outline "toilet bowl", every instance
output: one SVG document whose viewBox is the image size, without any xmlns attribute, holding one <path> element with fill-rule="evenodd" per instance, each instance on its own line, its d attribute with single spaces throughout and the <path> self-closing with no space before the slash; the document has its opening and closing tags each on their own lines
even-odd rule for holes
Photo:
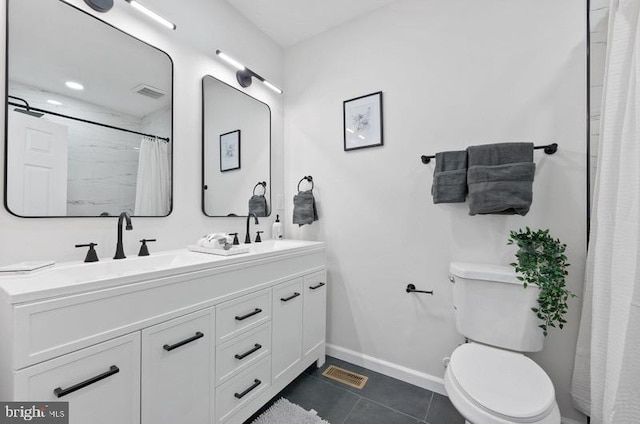
<svg viewBox="0 0 640 424">
<path fill-rule="evenodd" d="M 524 289 L 511 267 L 480 264 L 452 263 L 450 267 L 457 330 L 471 341 L 456 348 L 451 355 L 444 378 L 446 392 L 455 408 L 470 424 L 513 424 L 517 423 L 560 424 L 561 418 L 552 382 L 543 369 L 523 353 L 541 351 L 544 340 L 536 317 L 531 310 L 537 303 L 537 289 Z"/>
<path fill-rule="evenodd" d="M 560 414 L 555 397 L 555 392 L 551 381 L 545 372 L 533 361 L 522 354 L 475 343 L 467 343 L 454 350 L 445 373 L 445 387 L 451 401 L 458 411 L 464 416 L 468 423 L 479 424 L 502 424 L 521 423 L 560 424 Z"/>
</svg>

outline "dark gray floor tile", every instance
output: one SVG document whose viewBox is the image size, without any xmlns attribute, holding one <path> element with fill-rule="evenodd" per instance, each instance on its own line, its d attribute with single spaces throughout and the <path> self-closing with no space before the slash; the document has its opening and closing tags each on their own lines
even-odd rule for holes
<svg viewBox="0 0 640 424">
<path fill-rule="evenodd" d="M 349 414 L 343 424 L 419 424 L 424 422 L 373 402 L 363 398 L 361 398 Z"/>
<path fill-rule="evenodd" d="M 448 397 L 435 393 L 434 394 L 427 416 L 427 422 L 430 424 L 464 424 L 465 420 L 464 419 L 455 408 L 450 401 Z"/>
<path fill-rule="evenodd" d="M 342 423 L 359 399 L 357 395 L 341 389 L 324 381 L 310 375 L 304 373 L 283 390 L 280 395 L 307 410 L 313 409 L 317 412 L 319 416 L 333 424 L 338 424 Z"/>
<path fill-rule="evenodd" d="M 320 369 L 309 369 L 310 374 L 321 378 L 337 386 L 356 394 L 367 398 L 418 419 L 423 419 L 426 415 L 433 392 L 416 386 L 355 365 L 332 357 L 328 357 L 325 365 Z M 363 389 L 354 388 L 321 376 L 322 372 L 330 365 L 334 365 L 369 377 L 368 381 Z"/>
</svg>

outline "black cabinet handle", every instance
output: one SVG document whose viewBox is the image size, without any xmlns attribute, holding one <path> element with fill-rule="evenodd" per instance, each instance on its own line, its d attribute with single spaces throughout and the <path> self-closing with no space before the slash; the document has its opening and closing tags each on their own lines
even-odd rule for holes
<svg viewBox="0 0 640 424">
<path fill-rule="evenodd" d="M 283 302 L 287 302 L 301 295 L 299 294 L 301 293 L 295 292 L 294 294 L 286 298 L 281 298 L 282 303 Z"/>
<path fill-rule="evenodd" d="M 241 360 L 255 352 L 262 348 L 262 345 L 256 343 L 253 348 L 246 352 L 242 354 L 236 354 L 235 357 L 236 359 Z"/>
<path fill-rule="evenodd" d="M 261 384 L 261 381 L 257 379 L 255 379 L 254 382 L 254 384 L 241 393 L 235 393 L 234 396 L 238 399 L 240 399 L 247 395 L 250 392 L 256 388 Z"/>
<path fill-rule="evenodd" d="M 204 334 L 200 332 L 195 332 L 197 333 L 193 336 L 189 338 L 172 345 L 164 344 L 163 349 L 167 351 L 171 351 L 175 349 L 185 345 L 201 338 L 204 337 Z"/>
<path fill-rule="evenodd" d="M 309 286 L 309 287 L 311 290 L 315 290 L 320 288 L 326 285 L 325 284 L 325 283 L 320 282 L 320 283 L 316 284 L 318 285 L 313 286 Z"/>
<path fill-rule="evenodd" d="M 59 398 L 60 398 L 76 391 L 86 387 L 111 376 L 118 373 L 120 371 L 118 367 L 112 364 L 109 371 L 81 382 L 66 389 L 59 387 L 53 390 L 54 394 Z"/>
<path fill-rule="evenodd" d="M 262 312 L 262 309 L 258 308 L 257 307 L 254 311 L 242 316 L 236 316 L 235 319 L 239 321 L 241 321 L 253 316 Z"/>
</svg>

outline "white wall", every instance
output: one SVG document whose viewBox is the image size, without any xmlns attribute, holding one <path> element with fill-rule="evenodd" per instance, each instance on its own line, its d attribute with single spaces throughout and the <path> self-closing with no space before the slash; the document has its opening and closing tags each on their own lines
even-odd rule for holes
<svg viewBox="0 0 640 424">
<path fill-rule="evenodd" d="M 236 86 L 235 71 L 215 58 L 215 47 L 223 49 L 243 60 L 257 72 L 281 85 L 283 56 L 280 48 L 252 26 L 223 0 L 187 0 L 178 2 L 165 0 L 148 0 L 145 4 L 176 22 L 179 28 L 175 31 L 166 30 L 134 10 L 125 2 L 116 1 L 114 7 L 108 14 L 98 14 L 100 18 L 133 35 L 167 52 L 174 62 L 174 88 L 173 143 L 174 152 L 173 213 L 167 218 L 133 218 L 134 230 L 125 234 L 125 251 L 129 256 L 136 255 L 140 238 L 157 238 L 158 242 L 151 247 L 151 252 L 183 247 L 197 240 L 203 233 L 217 231 L 238 231 L 243 235 L 245 221 L 241 218 L 206 218 L 201 211 L 201 78 L 207 73 Z M 93 241 L 100 244 L 97 248 L 100 258 L 113 257 L 116 243 L 116 220 L 109 218 L 26 219 L 14 217 L 3 208 L 0 212 L 0 266 L 25 260 L 48 259 L 63 260 L 82 260 L 85 253 L 74 248 L 74 244 Z M 272 178 L 272 184 L 275 194 L 282 195 L 282 97 L 273 93 L 261 84 L 255 84 L 245 91 L 267 104 L 272 108 L 274 156 L 278 156 Z M 0 57 L 5 57 L 5 0 L 0 2 Z M 69 0 L 73 5 L 95 14 L 82 0 Z M 262 218 L 260 228 L 269 228 L 274 218 Z M 0 162 L 4 163 L 4 148 L 0 154 Z M 0 178 L 0 184 L 4 185 L 4 173 Z M 0 66 L 2 74 L 3 79 L 5 66 Z"/>
<path fill-rule="evenodd" d="M 516 2 L 505 0 L 400 0 L 363 18 L 348 23 L 288 49 L 285 58 L 285 198 L 287 207 L 285 237 L 326 240 L 328 248 L 329 307 L 328 340 L 334 352 L 434 389 L 442 388 L 443 360 L 464 338 L 456 332 L 447 264 L 452 261 L 510 263 L 515 252 L 506 245 L 509 230 L 525 227 L 546 228 L 568 245 L 570 289 L 581 295 L 586 244 L 585 51 L 585 1 L 523 0 Z M 433 205 L 430 194 L 433 166 L 420 163 L 420 155 L 502 141 L 530 141 L 538 144 L 559 143 L 559 152 L 552 156 L 536 151 L 537 168 L 532 209 L 527 216 L 469 216 L 466 204 Z M 567 326 L 561 331 L 551 331 L 544 352 L 532 356 L 552 377 L 563 416 L 579 421 L 584 418 L 570 406 L 569 390 L 580 309 L 580 298 L 571 300 Z M 384 146 L 348 152 L 343 152 L 342 101 L 380 90 L 384 92 Z M 291 224 L 291 200 L 300 177 L 313 175 L 320 221 L 300 228 Z M 435 291 L 434 297 L 404 293 L 407 283 Z"/>
</svg>

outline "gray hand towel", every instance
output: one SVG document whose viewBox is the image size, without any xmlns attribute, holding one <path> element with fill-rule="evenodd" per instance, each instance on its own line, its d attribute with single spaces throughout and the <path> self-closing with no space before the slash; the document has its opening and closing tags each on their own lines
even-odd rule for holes
<svg viewBox="0 0 640 424">
<path fill-rule="evenodd" d="M 469 166 L 467 174 L 467 179 L 469 194 L 469 214 L 518 214 L 523 216 L 527 214 L 532 202 L 532 184 L 534 179 L 535 167 L 533 160 L 533 143 L 499 143 L 490 145 L 472 146 L 467 149 Z"/>
<path fill-rule="evenodd" d="M 294 195 L 293 223 L 301 225 L 310 224 L 318 219 L 317 211 L 313 194 L 311 190 L 307 191 L 301 191 Z"/>
<path fill-rule="evenodd" d="M 467 151 L 449 151 L 436 153 L 436 163 L 431 191 L 434 204 L 441 203 L 457 203 L 464 202 L 467 194 Z"/>
<path fill-rule="evenodd" d="M 258 217 L 266 217 L 268 214 L 268 210 L 267 201 L 264 195 L 252 195 L 249 201 L 249 214 L 254 213 Z"/>
</svg>

